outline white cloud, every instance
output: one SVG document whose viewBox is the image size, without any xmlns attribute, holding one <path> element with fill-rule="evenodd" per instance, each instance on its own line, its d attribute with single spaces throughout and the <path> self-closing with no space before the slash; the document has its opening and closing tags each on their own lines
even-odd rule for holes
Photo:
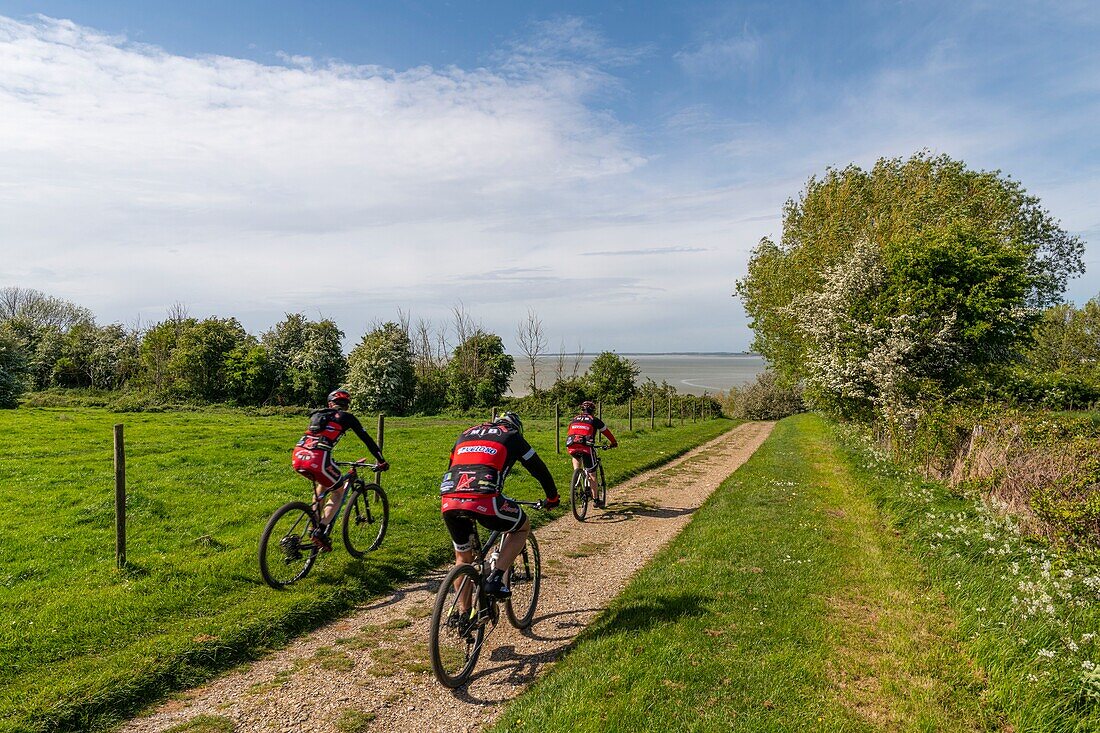
<svg viewBox="0 0 1100 733">
<path fill-rule="evenodd" d="M 739 34 L 720 38 L 709 38 L 689 49 L 685 49 L 674 54 L 674 58 L 689 75 L 720 78 L 739 73 L 756 62 L 762 53 L 763 45 L 761 38 L 751 31 L 746 25 Z"/>
<path fill-rule="evenodd" d="M 195 313 L 255 313 L 251 328 L 264 328 L 288 310 L 320 308 L 354 322 L 392 314 L 397 308 L 476 300 L 478 273 L 520 266 L 549 268 L 544 280 L 564 285 L 572 242 L 562 236 L 551 252 L 536 219 L 599 218 L 617 182 L 645 163 L 615 119 L 589 109 L 585 101 L 611 82 L 597 67 L 577 59 L 557 64 L 554 37 L 538 39 L 496 69 L 420 68 L 401 70 L 287 57 L 285 67 L 220 56 L 186 57 L 59 20 L 40 18 L 26 23 L 0 17 L 0 244 L 0 282 L 38 287 L 88 305 L 105 318 L 157 318 L 172 301 L 188 302 Z M 636 274 L 623 278 L 591 266 L 586 273 L 598 287 L 614 283 L 651 293 Z M 572 24 L 573 49 L 595 56 L 601 39 Z M 360 315 L 341 303 L 374 302 L 376 312 Z M 553 300 L 554 292 L 540 286 L 537 295 Z"/>
</svg>

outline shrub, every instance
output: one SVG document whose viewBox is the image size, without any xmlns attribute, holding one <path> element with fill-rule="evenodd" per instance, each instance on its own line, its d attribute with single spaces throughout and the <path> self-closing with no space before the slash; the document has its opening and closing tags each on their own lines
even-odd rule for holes
<svg viewBox="0 0 1100 733">
<path fill-rule="evenodd" d="M 756 420 L 770 420 L 779 419 L 803 411 L 804 406 L 800 387 L 786 385 L 774 371 L 767 370 L 757 375 L 753 383 L 730 390 L 726 395 L 723 406 L 726 412 L 736 418 Z"/>
</svg>

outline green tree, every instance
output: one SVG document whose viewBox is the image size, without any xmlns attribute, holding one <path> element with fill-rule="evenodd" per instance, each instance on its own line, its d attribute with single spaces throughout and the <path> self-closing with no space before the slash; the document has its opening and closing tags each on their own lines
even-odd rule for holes
<svg viewBox="0 0 1100 733">
<path fill-rule="evenodd" d="M 567 410 L 574 409 L 594 395 L 588 382 L 583 376 L 563 376 L 555 381 L 547 392 L 551 403 L 555 403 Z"/>
<path fill-rule="evenodd" d="M 145 388 L 159 394 L 167 393 L 174 387 L 175 376 L 171 367 L 171 358 L 183 333 L 198 324 L 195 319 L 180 316 L 169 318 L 148 328 L 142 337 L 140 352 L 140 381 Z"/>
<path fill-rule="evenodd" d="M 456 347 L 446 368 L 448 404 L 459 409 L 468 409 L 475 406 L 488 407 L 497 404 L 509 387 L 510 381 L 516 370 L 513 357 L 505 353 L 502 339 L 498 336 L 477 329 Z"/>
<path fill-rule="evenodd" d="M 29 373 L 29 386 L 35 389 L 45 389 L 53 384 L 56 362 L 64 356 L 63 349 L 67 333 L 74 328 L 95 325 L 92 315 L 88 309 L 30 288 L 6 287 L 0 289 L 0 323 L 7 324 L 12 335 L 18 340 L 21 350 L 26 356 Z M 73 371 L 73 378 L 80 382 L 80 366 L 72 362 L 66 371 Z"/>
<path fill-rule="evenodd" d="M 392 415 L 405 415 L 412 409 L 417 384 L 411 342 L 406 329 L 397 323 L 387 322 L 364 335 L 359 343 L 348 356 L 348 368 L 345 384 L 352 394 L 353 403 L 357 409 L 382 412 Z"/>
<path fill-rule="evenodd" d="M 275 386 L 275 369 L 267 349 L 251 339 L 238 344 L 226 355 L 224 368 L 225 384 L 225 391 L 229 399 L 239 404 L 254 405 L 264 404 L 271 396 Z"/>
<path fill-rule="evenodd" d="M 1035 326 L 1032 343 L 1026 354 L 1025 367 L 1037 373 L 1050 372 L 1072 375 L 1100 382 L 1100 296 L 1088 301 L 1081 309 L 1069 304 L 1060 304 L 1046 310 Z"/>
<path fill-rule="evenodd" d="M 631 399 L 637 391 L 636 382 L 639 372 L 637 364 L 608 350 L 599 354 L 593 361 L 586 374 L 586 381 L 589 386 L 591 394 L 597 399 L 612 403 L 623 403 Z"/>
<path fill-rule="evenodd" d="M 342 349 L 343 333 L 332 320 L 310 321 L 301 314 L 288 314 L 287 318 L 262 335 L 261 342 L 269 352 L 276 375 L 274 397 L 278 403 L 309 405 L 322 403 L 329 392 L 342 382 L 346 369 L 346 361 Z"/>
<path fill-rule="evenodd" d="M 29 374 L 27 358 L 19 338 L 6 324 L 0 323 L 0 408 L 15 408 L 18 404 L 18 399 L 25 389 L 26 385 L 25 381 Z"/>
<path fill-rule="evenodd" d="M 869 172 L 853 166 L 810 179 L 800 197 L 786 202 L 781 243 L 762 239 L 750 258 L 748 275 L 736 284 L 755 333 L 754 347 L 772 363 L 785 383 L 807 381 L 809 395 L 843 410 L 861 411 L 935 394 L 948 393 L 970 382 L 991 379 L 998 371 L 984 368 L 1013 358 L 1022 349 L 1036 312 L 1058 300 L 1068 277 L 1083 270 L 1081 241 L 1065 232 L 1020 184 L 996 172 L 976 172 L 949 158 L 921 153 L 909 159 L 882 159 Z"/>
<path fill-rule="evenodd" d="M 135 331 L 127 329 L 120 324 L 114 323 L 97 329 L 89 355 L 89 375 L 91 386 L 96 388 L 114 390 L 122 388 L 138 371 L 140 360 L 140 339 Z"/>
<path fill-rule="evenodd" d="M 207 318 L 181 330 L 177 341 L 169 359 L 169 369 L 175 379 L 175 389 L 182 395 L 195 399 L 213 401 L 228 398 L 226 371 L 228 357 L 235 349 L 251 347 L 255 342 L 235 318 Z"/>
</svg>

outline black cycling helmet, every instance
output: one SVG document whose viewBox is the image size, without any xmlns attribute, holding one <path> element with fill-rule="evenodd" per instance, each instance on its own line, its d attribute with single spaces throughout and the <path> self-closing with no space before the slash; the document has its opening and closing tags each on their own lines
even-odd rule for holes
<svg viewBox="0 0 1100 733">
<path fill-rule="evenodd" d="M 342 388 L 339 388 L 329 393 L 327 400 L 330 403 L 334 403 L 341 407 L 346 408 L 350 406 L 350 394 Z"/>
<path fill-rule="evenodd" d="M 511 426 L 514 429 L 521 434 L 523 433 L 523 427 L 522 422 L 518 415 L 512 411 L 506 411 L 496 417 L 493 421 L 494 424 L 502 424 Z"/>
<path fill-rule="evenodd" d="M 596 410 L 596 405 L 593 401 L 587 400 L 582 402 L 580 406 L 581 411 L 586 414 L 594 414 Z"/>
</svg>

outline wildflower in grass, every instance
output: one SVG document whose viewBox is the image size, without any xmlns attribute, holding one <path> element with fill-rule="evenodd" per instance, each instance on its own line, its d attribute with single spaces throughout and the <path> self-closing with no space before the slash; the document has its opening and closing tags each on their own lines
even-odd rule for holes
<svg viewBox="0 0 1100 733">
<path fill-rule="evenodd" d="M 1037 655 L 1042 658 L 1052 659 L 1056 656 L 1054 652 L 1050 650 L 1043 648 L 1038 651 Z"/>
<path fill-rule="evenodd" d="M 1087 671 L 1090 671 L 1096 669 L 1096 665 L 1092 661 L 1088 660 L 1084 660 L 1082 663 L 1082 668 Z"/>
<path fill-rule="evenodd" d="M 1095 637 L 1095 633 L 1090 632 L 1082 633 L 1081 640 L 1082 643 L 1088 643 L 1092 641 Z"/>
</svg>

